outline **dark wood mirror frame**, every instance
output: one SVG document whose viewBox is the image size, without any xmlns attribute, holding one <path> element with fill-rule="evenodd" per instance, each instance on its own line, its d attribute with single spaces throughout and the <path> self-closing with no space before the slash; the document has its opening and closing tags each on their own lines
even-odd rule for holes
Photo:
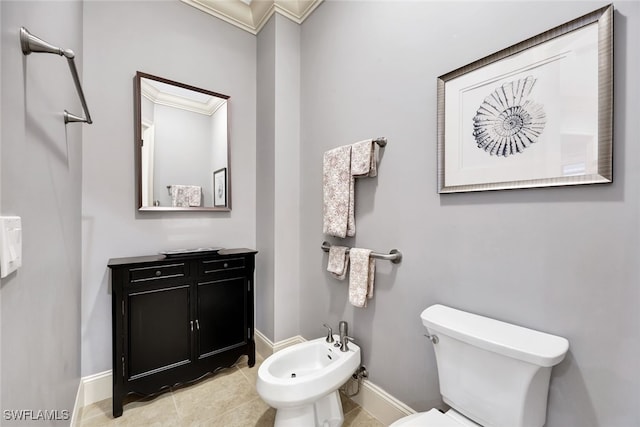
<svg viewBox="0 0 640 427">
<path fill-rule="evenodd" d="M 143 144 L 142 89 L 142 79 L 148 79 L 168 85 L 183 89 L 188 90 L 222 99 L 228 101 L 230 97 L 225 95 L 167 79 L 138 71 L 134 79 L 134 109 L 136 184 L 137 196 L 137 205 L 138 211 L 145 212 L 174 212 L 187 211 L 191 212 L 214 211 L 227 212 L 231 210 L 231 181 L 229 125 L 228 112 L 226 122 L 226 175 L 225 173 L 226 182 L 225 205 L 221 206 L 212 199 L 211 206 L 168 206 L 144 205 L 143 200 L 143 173 L 142 154 Z M 219 172 L 219 170 L 211 170 L 212 190 L 213 192 L 213 186 L 214 172 Z"/>
</svg>

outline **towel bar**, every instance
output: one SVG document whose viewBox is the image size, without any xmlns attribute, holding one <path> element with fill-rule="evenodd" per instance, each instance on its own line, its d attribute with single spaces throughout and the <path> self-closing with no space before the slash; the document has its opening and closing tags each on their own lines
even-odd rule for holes
<svg viewBox="0 0 640 427">
<path fill-rule="evenodd" d="M 373 142 L 377 143 L 380 147 L 385 147 L 387 143 L 387 139 L 384 137 L 374 138 Z"/>
<path fill-rule="evenodd" d="M 79 122 L 92 124 L 92 120 L 86 102 L 75 63 L 74 59 L 75 55 L 73 51 L 69 49 L 64 49 L 54 46 L 30 33 L 25 27 L 21 27 L 20 32 L 20 40 L 22 52 L 25 56 L 34 52 L 45 53 L 51 53 L 63 56 L 67 59 L 71 74 L 85 114 L 86 118 L 81 117 L 64 110 L 64 124 Z"/>
<path fill-rule="evenodd" d="M 371 252 L 370 257 L 378 259 L 388 260 L 395 264 L 400 263 L 402 259 L 402 253 L 396 249 L 392 249 L 388 254 L 384 254 L 375 252 Z M 327 253 L 332 245 L 325 241 L 321 244 L 321 249 Z M 347 254 L 349 251 L 347 248 Z"/>
</svg>

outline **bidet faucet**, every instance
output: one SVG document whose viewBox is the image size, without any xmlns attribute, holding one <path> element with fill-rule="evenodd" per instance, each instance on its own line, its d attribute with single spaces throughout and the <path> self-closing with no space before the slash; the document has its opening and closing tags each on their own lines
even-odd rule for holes
<svg viewBox="0 0 640 427">
<path fill-rule="evenodd" d="M 334 341 L 332 330 L 332 328 L 326 324 L 323 324 L 324 327 L 328 329 L 328 331 L 327 336 L 325 341 L 328 343 L 333 343 Z"/>
<path fill-rule="evenodd" d="M 342 352 L 346 352 L 350 349 L 348 349 L 348 344 L 349 340 L 353 340 L 353 338 L 349 337 L 348 334 L 348 323 L 345 321 L 340 321 L 339 324 L 340 345 L 340 349 Z"/>
<path fill-rule="evenodd" d="M 348 335 L 348 323 L 344 320 L 339 322 L 339 329 L 340 343 L 342 344 L 344 337 Z"/>
<path fill-rule="evenodd" d="M 353 342 L 354 340 L 354 338 L 345 335 L 341 340 L 340 351 L 343 352 L 347 352 L 349 351 L 348 344 L 349 342 Z"/>
</svg>

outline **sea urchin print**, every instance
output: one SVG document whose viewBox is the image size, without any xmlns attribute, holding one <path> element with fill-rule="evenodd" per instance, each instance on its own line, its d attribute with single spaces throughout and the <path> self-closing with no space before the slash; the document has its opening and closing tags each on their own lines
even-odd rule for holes
<svg viewBox="0 0 640 427">
<path fill-rule="evenodd" d="M 480 105 L 473 120 L 473 135 L 478 147 L 491 155 L 506 156 L 523 152 L 525 148 L 536 142 L 544 129 L 546 121 L 546 116 L 542 105 L 534 102 L 528 98 L 537 80 L 532 75 L 528 77 L 505 83 L 492 92 Z"/>
</svg>

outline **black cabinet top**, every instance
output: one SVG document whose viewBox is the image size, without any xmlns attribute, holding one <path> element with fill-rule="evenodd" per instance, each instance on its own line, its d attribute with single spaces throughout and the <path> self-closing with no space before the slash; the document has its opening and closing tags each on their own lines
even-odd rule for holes
<svg viewBox="0 0 640 427">
<path fill-rule="evenodd" d="M 168 256 L 162 254 L 143 256 L 116 258 L 109 259 L 108 263 L 108 267 L 112 268 L 120 266 L 136 264 L 150 263 L 162 261 L 181 260 L 195 259 L 204 257 L 209 258 L 224 257 L 238 255 L 244 255 L 257 254 L 256 250 L 245 248 L 233 248 L 231 249 L 220 249 L 217 253 L 203 252 L 197 252 Z"/>
</svg>

